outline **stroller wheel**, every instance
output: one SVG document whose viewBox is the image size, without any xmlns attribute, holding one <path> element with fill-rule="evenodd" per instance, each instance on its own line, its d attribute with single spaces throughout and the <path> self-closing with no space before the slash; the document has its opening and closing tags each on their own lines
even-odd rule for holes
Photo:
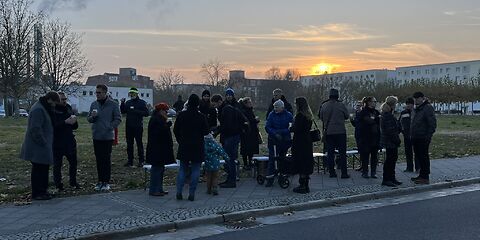
<svg viewBox="0 0 480 240">
<path fill-rule="evenodd" d="M 263 175 L 258 175 L 256 179 L 258 184 L 263 185 L 265 181 L 265 177 L 261 176 Z"/>
<path fill-rule="evenodd" d="M 283 176 L 279 176 L 278 182 L 281 188 L 284 189 L 288 188 L 290 184 L 290 182 L 288 178 L 288 177 Z"/>
</svg>

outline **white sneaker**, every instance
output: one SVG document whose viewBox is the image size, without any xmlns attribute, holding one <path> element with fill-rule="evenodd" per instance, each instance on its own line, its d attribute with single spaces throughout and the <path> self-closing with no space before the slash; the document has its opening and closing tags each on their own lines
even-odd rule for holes
<svg viewBox="0 0 480 240">
<path fill-rule="evenodd" d="M 100 191 L 103 187 L 103 183 L 97 183 L 95 186 L 94 190 L 96 191 Z"/>
<path fill-rule="evenodd" d="M 103 191 L 110 191 L 111 189 L 110 185 L 108 183 L 104 183 L 100 190 Z"/>
</svg>

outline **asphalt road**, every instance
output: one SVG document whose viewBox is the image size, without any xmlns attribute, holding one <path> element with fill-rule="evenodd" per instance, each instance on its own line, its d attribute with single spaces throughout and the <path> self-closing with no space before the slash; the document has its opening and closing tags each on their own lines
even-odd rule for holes
<svg viewBox="0 0 480 240">
<path fill-rule="evenodd" d="M 414 240 L 471 240 L 480 239 L 480 191 L 475 191 L 462 194 L 388 206 L 343 214 L 307 220 L 271 225 L 239 231 L 229 232 L 200 239 L 204 240 L 225 239 L 231 240 L 260 239 L 290 240 L 305 239 L 330 239 L 355 240 L 359 239 Z"/>
</svg>

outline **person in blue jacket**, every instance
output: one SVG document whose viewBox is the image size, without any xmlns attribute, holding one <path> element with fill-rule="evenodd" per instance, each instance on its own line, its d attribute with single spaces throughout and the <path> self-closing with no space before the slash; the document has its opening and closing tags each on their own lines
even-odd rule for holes
<svg viewBox="0 0 480 240">
<path fill-rule="evenodd" d="M 291 146 L 291 137 L 289 129 L 290 125 L 293 121 L 293 114 L 285 110 L 285 106 L 283 100 L 277 100 L 273 105 L 274 111 L 270 112 L 267 118 L 267 122 L 265 128 L 268 135 L 268 144 L 269 154 L 268 169 L 267 182 L 266 187 L 272 187 L 273 185 L 275 173 L 275 158 L 283 158 L 285 157 L 289 147 Z"/>
<path fill-rule="evenodd" d="M 226 161 L 230 160 L 228 155 L 219 143 L 216 142 L 212 134 L 208 134 L 204 136 L 205 144 L 205 164 L 204 168 L 206 172 L 207 194 L 218 195 L 218 191 L 217 187 L 218 183 L 218 178 L 220 166 L 220 159 L 224 159 Z"/>
</svg>

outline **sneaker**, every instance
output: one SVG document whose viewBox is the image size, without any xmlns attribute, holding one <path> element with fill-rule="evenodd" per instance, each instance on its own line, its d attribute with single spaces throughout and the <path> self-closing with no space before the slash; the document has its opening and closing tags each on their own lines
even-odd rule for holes
<svg viewBox="0 0 480 240">
<path fill-rule="evenodd" d="M 97 183 L 95 186 L 94 190 L 96 191 L 100 191 L 102 189 L 103 185 L 103 183 Z"/>
<path fill-rule="evenodd" d="M 395 179 L 392 181 L 395 185 L 399 186 L 397 185 L 402 185 L 402 182 L 399 181 Z"/>
<path fill-rule="evenodd" d="M 418 177 L 413 177 L 412 176 L 411 181 L 415 181 L 421 178 L 419 177 L 421 176 L 416 176 Z"/>
<path fill-rule="evenodd" d="M 111 189 L 110 184 L 106 183 L 104 183 L 100 190 L 103 191 L 110 191 Z"/>
</svg>

